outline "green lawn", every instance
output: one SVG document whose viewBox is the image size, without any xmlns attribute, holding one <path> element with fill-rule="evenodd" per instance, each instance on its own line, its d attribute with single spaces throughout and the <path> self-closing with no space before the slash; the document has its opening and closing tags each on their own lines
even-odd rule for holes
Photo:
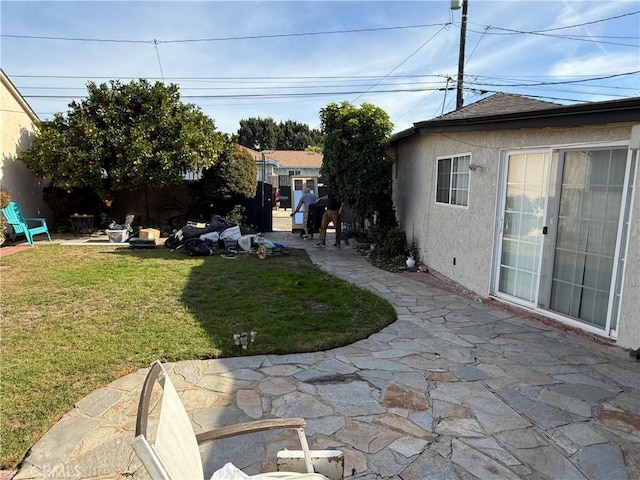
<svg viewBox="0 0 640 480">
<path fill-rule="evenodd" d="M 304 250 L 293 250 L 289 255 L 275 253 L 262 260 L 255 255 L 241 254 L 231 260 L 218 256 L 193 258 L 180 251 L 172 252 L 168 249 L 140 250 L 109 247 L 74 247 L 51 244 L 31 249 L 0 259 L 1 331 L 1 467 L 14 468 L 32 444 L 77 401 L 95 389 L 158 358 L 167 361 L 228 356 L 317 351 L 345 345 L 366 337 L 394 321 L 395 313 L 387 301 L 321 271 L 312 264 Z M 234 345 L 233 333 L 257 331 L 256 342 L 246 352 Z"/>
</svg>

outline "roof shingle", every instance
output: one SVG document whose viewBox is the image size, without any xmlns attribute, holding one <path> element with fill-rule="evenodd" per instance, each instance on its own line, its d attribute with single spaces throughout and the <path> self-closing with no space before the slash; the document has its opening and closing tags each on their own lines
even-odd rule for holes
<svg viewBox="0 0 640 480">
<path fill-rule="evenodd" d="M 497 93 L 479 101 L 444 115 L 438 118 L 443 120 L 468 118 L 509 113 L 548 109 L 561 106 L 560 104 L 530 98 L 518 95 L 503 93 Z"/>
<path fill-rule="evenodd" d="M 241 149 L 249 153 L 256 161 L 260 161 L 264 152 L 266 161 L 276 161 L 280 166 L 289 167 L 321 167 L 323 160 L 323 154 L 311 151 L 272 150 L 265 150 L 260 152 L 241 145 L 237 144 Z"/>
<path fill-rule="evenodd" d="M 265 150 L 264 152 L 266 156 L 278 162 L 280 166 L 295 167 L 319 167 L 322 165 L 323 155 L 319 153 L 311 151 L 272 150 Z"/>
</svg>

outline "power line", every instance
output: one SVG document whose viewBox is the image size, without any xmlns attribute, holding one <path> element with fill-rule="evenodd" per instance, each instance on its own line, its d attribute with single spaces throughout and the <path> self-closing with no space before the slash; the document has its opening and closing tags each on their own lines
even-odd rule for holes
<svg viewBox="0 0 640 480">
<path fill-rule="evenodd" d="M 209 98 L 213 99 L 220 98 L 262 98 L 266 99 L 273 98 L 302 97 L 333 96 L 344 96 L 356 94 L 373 93 L 403 93 L 418 92 L 436 90 L 442 89 L 438 87 L 425 88 L 390 89 L 380 90 L 349 91 L 327 92 L 282 93 L 266 93 L 244 94 L 233 94 L 215 95 L 211 94 L 197 95 L 181 95 L 180 97 L 184 99 L 192 99 Z M 81 99 L 85 96 L 73 95 L 24 95 L 23 98 L 60 99 Z"/>
<path fill-rule="evenodd" d="M 514 84 L 493 84 L 487 83 L 483 85 L 492 86 L 508 86 L 512 87 L 525 86 L 529 87 L 532 86 L 560 85 L 583 83 L 598 80 L 602 80 L 620 77 L 624 76 L 635 75 L 640 74 L 640 70 L 634 71 L 597 77 L 593 77 L 586 79 L 549 82 L 526 83 Z"/>
<path fill-rule="evenodd" d="M 323 80 L 355 80 L 376 79 L 380 77 L 379 75 L 352 75 L 350 76 L 260 76 L 260 83 L 273 80 L 314 80 L 318 81 Z M 11 78 L 36 78 L 59 79 L 80 79 L 84 80 L 88 78 L 110 80 L 116 79 L 125 80 L 137 80 L 141 78 L 140 76 L 102 76 L 80 75 L 44 75 L 22 74 L 10 74 Z M 243 80 L 255 82 L 255 77 L 239 76 L 231 76 L 213 77 L 199 76 L 197 77 L 165 77 L 166 80 L 203 81 L 239 81 Z M 525 75 L 519 76 L 516 75 L 503 77 L 516 79 L 523 78 L 561 78 L 592 77 L 589 75 Z M 400 74 L 398 75 L 388 75 L 387 78 L 420 78 L 431 77 L 442 78 L 443 74 Z M 143 78 L 149 80 L 160 79 L 160 77 L 148 76 Z M 34 88 L 32 87 L 21 87 L 24 88 Z"/>
<path fill-rule="evenodd" d="M 214 81 L 234 81 L 234 87 L 180 87 L 180 90 L 214 90 L 237 89 L 281 89 L 322 88 L 339 87 L 343 84 L 327 85 L 290 85 L 264 86 L 270 80 L 288 81 L 299 80 L 313 80 L 317 82 L 324 80 L 335 82 L 340 79 L 348 82 L 368 80 L 377 80 L 373 87 L 385 80 L 408 79 L 418 79 L 434 78 L 440 80 L 448 76 L 444 74 L 412 75 L 393 75 L 389 74 L 382 77 L 376 76 L 316 77 L 311 76 L 299 77 L 292 76 L 278 77 L 261 77 L 257 86 L 255 78 L 251 77 L 199 77 L 200 79 Z M 512 81 L 518 79 L 541 78 L 559 78 L 568 77 L 572 80 L 538 81 L 534 83 L 519 83 L 499 84 L 509 86 L 534 86 L 568 84 L 575 84 L 639 74 L 640 70 L 632 71 L 601 76 L 573 75 L 543 76 L 504 76 L 506 77 L 475 75 L 471 74 L 465 75 L 473 79 L 499 80 Z M 25 86 L 21 90 L 45 89 L 52 90 L 84 90 L 85 87 Z M 65 76 L 12 75 L 12 78 L 20 77 L 37 78 L 70 78 Z M 235 83 L 242 80 L 254 85 L 239 88 Z M 191 77 L 167 77 L 166 80 L 175 80 L 187 79 Z M 410 85 L 416 85 L 436 82 L 414 81 Z M 73 79 L 83 79 L 88 77 L 74 75 Z M 416 53 L 419 49 L 403 61 L 398 67 Z M 366 84 L 351 84 L 351 86 L 369 86 Z M 395 86 L 408 84 L 394 82 Z M 127 78 L 137 78 L 135 77 L 120 77 L 120 79 Z"/>
<path fill-rule="evenodd" d="M 512 35 L 523 34 L 534 35 L 571 40 L 620 46 L 632 47 L 637 48 L 638 44 L 629 44 L 617 42 L 612 42 L 600 39 L 604 38 L 619 39 L 630 39 L 634 40 L 640 38 L 636 36 L 599 36 L 591 35 L 587 36 L 575 35 L 562 35 L 548 34 L 550 32 L 586 26 L 618 19 L 639 14 L 640 11 L 634 11 L 623 14 L 587 22 L 545 29 L 531 30 L 527 31 L 487 25 L 472 24 L 484 28 L 483 32 L 471 29 L 469 29 L 470 32 L 494 35 Z"/>
<path fill-rule="evenodd" d="M 442 28 L 427 40 L 419 47 L 399 64 L 395 67 L 386 75 L 382 77 L 373 85 L 366 91 L 362 93 L 351 102 L 353 103 L 364 95 L 380 83 L 411 58 L 416 54 L 425 46 L 445 29 L 445 25 Z"/>
<path fill-rule="evenodd" d="M 162 81 L 164 84 L 164 77 L 160 55 L 158 47 L 158 43 L 154 38 L 154 44 L 157 56 Z"/>
<path fill-rule="evenodd" d="M 604 40 L 601 38 L 624 39 L 636 39 L 640 38 L 636 36 L 600 36 L 590 35 L 586 36 L 576 35 L 562 35 L 550 34 L 550 32 L 586 26 L 640 14 L 640 11 L 634 11 L 623 14 L 592 21 L 552 28 L 527 31 L 493 26 L 484 26 L 484 32 L 480 32 L 476 30 L 468 29 L 474 33 L 478 33 L 494 35 L 513 35 L 522 34 L 535 35 L 570 40 L 630 47 L 637 48 L 638 44 L 629 44 Z M 473 24 L 479 27 L 483 25 Z"/>
<path fill-rule="evenodd" d="M 629 16 L 638 15 L 640 11 L 634 11 L 614 16 L 587 22 L 565 26 L 537 30 L 524 32 L 524 31 L 511 30 L 512 33 L 503 33 L 503 35 L 506 35 L 518 33 L 545 33 L 553 31 L 564 30 L 571 28 L 581 27 L 584 26 L 591 25 Z M 628 37 L 631 38 L 638 38 L 636 37 Z"/>
<path fill-rule="evenodd" d="M 186 99 L 201 99 L 205 98 L 220 99 L 225 98 L 236 99 L 249 98 L 264 99 L 348 95 L 355 94 L 359 95 L 356 99 L 367 93 L 388 93 L 434 91 L 446 89 L 445 80 L 449 77 L 445 75 L 406 76 L 400 75 L 393 78 L 425 78 L 437 77 L 439 81 L 425 82 L 393 82 L 384 84 L 397 87 L 404 86 L 409 86 L 413 88 L 373 89 L 379 86 L 385 81 L 393 79 L 390 75 L 378 79 L 376 83 L 370 85 L 365 83 L 353 84 L 319 85 L 315 84 L 305 85 L 267 86 L 262 84 L 243 87 L 234 86 L 220 87 L 183 87 L 180 91 L 194 91 L 198 92 L 231 90 L 235 91 L 248 90 L 261 93 L 245 94 L 241 93 L 221 94 L 192 94 L 180 95 Z M 548 81 L 513 82 L 512 79 L 525 77 L 507 77 L 504 82 L 496 83 L 502 78 L 498 77 L 467 75 L 467 82 L 471 90 L 487 87 L 499 87 L 510 88 L 521 87 L 528 88 L 563 85 L 586 86 L 590 82 L 605 80 L 640 74 L 640 70 L 628 72 L 567 80 Z M 42 95 L 29 93 L 22 95 L 26 98 L 55 99 L 80 99 L 86 96 L 78 94 L 48 94 Z M 346 87 L 363 87 L 364 90 L 315 91 L 298 93 L 291 90 L 324 88 L 322 89 Z M 82 90 L 74 87 L 35 87 L 31 86 L 24 89 L 37 90 Z M 605 86 L 598 87 L 619 90 L 636 90 L 617 86 Z M 272 90 L 288 90 L 288 92 L 268 92 Z M 364 77 L 372 80 L 378 77 Z M 310 79 L 314 77 L 304 77 Z"/>
<path fill-rule="evenodd" d="M 373 94 L 396 93 L 413 93 L 429 91 L 443 91 L 446 87 L 424 88 L 387 89 L 379 90 L 349 91 L 324 92 L 284 93 L 266 93 L 244 94 L 233 94 L 215 95 L 211 94 L 197 95 L 181 95 L 181 99 L 263 99 L 294 98 L 340 96 L 369 93 Z M 24 98 L 50 99 L 81 99 L 85 97 L 76 95 L 71 96 L 51 95 L 25 95 Z M 465 90 L 477 92 L 480 91 L 498 93 L 498 91 L 481 88 L 483 85 L 479 84 Z M 582 100 L 556 98 L 561 100 L 581 102 Z M 542 96 L 539 98 L 553 98 L 555 97 Z M 626 97 L 626 95 L 617 95 L 620 97 Z M 453 90 L 454 86 L 447 89 Z M 498 85 L 507 87 L 509 85 Z M 527 94 L 526 96 L 536 96 Z"/>
<path fill-rule="evenodd" d="M 524 34 L 555 38 L 591 43 L 595 43 L 618 46 L 638 48 L 638 45 L 634 44 L 629 44 L 595 39 L 591 37 L 581 37 L 573 35 L 559 35 L 535 32 L 533 31 L 521 31 L 510 29 L 490 26 L 489 28 L 493 30 L 500 30 L 505 32 L 509 32 L 509 34 Z M 469 29 L 470 32 L 477 33 L 484 33 L 477 30 Z M 498 33 L 486 32 L 489 34 L 500 34 Z"/>
<path fill-rule="evenodd" d="M 280 90 L 289 89 L 294 90 L 298 89 L 321 88 L 339 88 L 345 86 L 344 84 L 326 85 L 311 84 L 305 85 L 288 85 L 266 86 L 261 81 L 260 84 L 245 86 L 235 86 L 201 87 L 186 87 L 180 86 L 180 91 L 188 91 L 227 90 Z M 86 91 L 85 87 L 63 87 L 29 86 L 27 87 L 21 87 L 20 90 L 77 90 Z M 391 84 L 396 86 L 407 85 L 425 85 L 436 84 L 440 82 L 392 82 Z M 352 83 L 347 84 L 352 87 L 364 87 L 371 88 L 372 84 Z"/>
<path fill-rule="evenodd" d="M 60 41 L 95 42 L 118 43 L 149 44 L 157 45 L 163 43 L 189 43 L 263 39 L 344 34 L 359 33 L 436 27 L 446 27 L 452 23 L 437 23 L 433 24 L 424 24 L 384 27 L 375 27 L 359 29 L 352 29 L 325 31 L 258 35 L 245 36 L 161 40 L 154 39 L 146 40 L 69 37 L 5 34 L 0 34 L 0 37 L 7 38 Z M 543 35 L 550 32 L 600 23 L 639 14 L 640 10 L 619 15 L 582 23 L 546 29 L 525 31 L 493 26 L 475 25 L 481 26 L 486 30 L 499 30 L 502 32 L 488 32 L 494 35 L 502 35 L 525 34 Z M 559 38 L 580 39 L 579 36 L 555 36 Z M 639 37 L 610 37 L 608 38 L 634 39 Z M 614 45 L 635 46 L 623 44 L 613 43 Z"/>
<path fill-rule="evenodd" d="M 25 39 L 42 40 L 70 41 L 89 42 L 130 43 L 146 44 L 177 43 L 215 42 L 222 41 L 246 40 L 278 38 L 342 34 L 384 31 L 408 29 L 423 28 L 442 26 L 447 24 L 427 24 L 413 25 L 356 29 L 326 31 L 259 35 L 228 37 L 206 38 L 171 40 L 138 40 L 116 39 L 94 38 L 62 37 L 26 35 L 0 34 L 0 37 Z"/>
<path fill-rule="evenodd" d="M 354 75 L 350 76 L 259 76 L 260 83 L 278 80 L 308 80 L 323 81 L 346 80 L 355 80 L 378 79 L 381 75 Z M 88 79 L 109 80 L 139 80 L 141 76 L 103 76 L 81 75 L 36 75 L 12 74 L 10 78 L 63 79 L 80 79 L 84 80 Z M 247 81 L 256 82 L 256 76 L 205 77 L 164 77 L 165 80 L 200 81 Z M 401 75 L 389 75 L 388 78 L 416 78 L 439 77 L 442 75 L 436 74 L 403 74 Z M 151 76 L 141 77 L 150 80 L 158 80 L 160 77 Z"/>
</svg>

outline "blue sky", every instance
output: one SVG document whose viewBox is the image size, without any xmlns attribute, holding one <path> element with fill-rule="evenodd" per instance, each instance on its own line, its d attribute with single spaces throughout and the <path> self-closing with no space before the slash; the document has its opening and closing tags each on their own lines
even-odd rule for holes
<svg viewBox="0 0 640 480">
<path fill-rule="evenodd" d="M 1 1 L 0 60 L 3 69 L 42 120 L 57 112 L 66 112 L 68 103 L 85 95 L 87 81 L 146 79 L 177 83 L 184 101 L 198 105 L 224 133 L 236 133 L 241 119 L 253 117 L 293 120 L 319 128 L 319 110 L 331 102 L 371 103 L 387 111 L 396 132 L 455 109 L 455 81 L 458 67 L 461 10 L 450 10 L 450 0 L 424 1 L 182 1 Z M 627 1 L 514 1 L 469 0 L 465 63 L 465 104 L 473 103 L 494 91 L 516 93 L 565 104 L 640 96 L 640 0 Z"/>
</svg>

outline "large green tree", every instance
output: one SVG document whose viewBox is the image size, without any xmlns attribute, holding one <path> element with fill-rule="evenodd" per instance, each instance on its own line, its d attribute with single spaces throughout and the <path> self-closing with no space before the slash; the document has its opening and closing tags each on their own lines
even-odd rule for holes
<svg viewBox="0 0 640 480">
<path fill-rule="evenodd" d="M 310 147 L 318 147 L 323 145 L 323 135 L 319 130 L 311 129 L 305 124 L 290 120 L 285 121 L 287 122 L 282 122 L 278 125 L 279 129 L 279 133 L 278 142 L 276 146 L 276 150 L 306 150 Z"/>
<path fill-rule="evenodd" d="M 239 144 L 258 151 L 267 150 L 306 150 L 312 147 L 318 148 L 322 146 L 323 142 L 323 134 L 318 130 L 314 129 L 310 129 L 308 125 L 296 121 L 288 120 L 285 122 L 276 123 L 272 118 L 265 118 L 254 117 L 247 119 L 240 120 L 240 127 L 237 134 Z"/>
<path fill-rule="evenodd" d="M 239 144 L 257 151 L 276 149 L 278 137 L 278 127 L 275 121 L 271 118 L 264 119 L 257 117 L 240 120 L 240 127 L 238 131 L 238 142 Z"/>
<path fill-rule="evenodd" d="M 391 198 L 392 180 L 390 160 L 385 153 L 393 126 L 386 112 L 378 107 L 366 103 L 358 107 L 343 101 L 341 104 L 331 103 L 320 111 L 321 129 L 325 136 L 323 151 L 324 155 L 321 173 L 324 180 L 344 202 L 356 213 L 364 218 L 371 218 L 376 213 L 378 221 L 388 225 L 395 222 Z"/>
<path fill-rule="evenodd" d="M 227 214 L 245 198 L 255 197 L 257 185 L 257 166 L 253 157 L 245 150 L 229 141 L 218 163 L 211 167 L 204 170 L 201 182 L 202 194 L 214 212 L 223 215 Z"/>
<path fill-rule="evenodd" d="M 66 114 L 57 113 L 52 120 L 42 122 L 32 146 L 22 152 L 18 158 L 37 175 L 50 180 L 53 186 L 68 189 L 89 187 L 105 200 L 111 198 L 116 191 L 133 190 L 167 186 L 181 182 L 186 171 L 197 171 L 215 164 L 224 146 L 224 138 L 216 129 L 214 122 L 195 106 L 181 103 L 177 85 L 139 80 L 124 84 L 114 80 L 106 84 L 87 83 L 87 98 L 77 102 L 72 102 Z"/>
</svg>

